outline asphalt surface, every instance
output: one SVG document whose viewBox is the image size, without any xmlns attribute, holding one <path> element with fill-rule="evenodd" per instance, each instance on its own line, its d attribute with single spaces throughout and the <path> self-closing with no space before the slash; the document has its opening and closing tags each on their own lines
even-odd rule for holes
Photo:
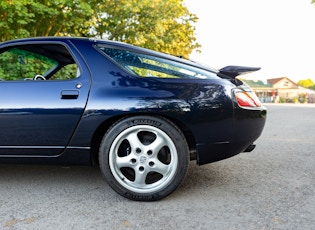
<svg viewBox="0 0 315 230">
<path fill-rule="evenodd" d="M 179 189 L 162 201 L 148 203 L 130 201 L 116 194 L 102 179 L 98 168 L 94 167 L 19 166 L 0 166 L 0 229 L 155 229 L 257 229 L 261 230 L 274 229 L 315 229 L 315 106 L 303 105 L 266 105 L 268 109 L 268 118 L 264 132 L 258 141 L 256 149 L 250 153 L 244 153 L 229 159 L 199 167 L 192 162 L 186 179 Z"/>
</svg>

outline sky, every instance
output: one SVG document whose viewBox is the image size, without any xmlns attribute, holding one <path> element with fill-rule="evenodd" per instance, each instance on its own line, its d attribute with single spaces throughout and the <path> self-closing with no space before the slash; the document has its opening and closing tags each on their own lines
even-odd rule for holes
<svg viewBox="0 0 315 230">
<path fill-rule="evenodd" d="M 296 82 L 302 80 L 310 78 L 315 82 L 315 5 L 311 4 L 311 0 L 183 0 L 190 13 L 196 14 L 199 19 L 195 25 L 197 42 L 201 45 L 201 53 L 192 52 L 190 59 L 197 61 L 218 69 L 228 65 L 236 65 L 256 67 L 261 67 L 260 71 L 247 75 L 246 78 L 253 80 L 263 80 L 282 77 L 287 77 Z"/>
</svg>

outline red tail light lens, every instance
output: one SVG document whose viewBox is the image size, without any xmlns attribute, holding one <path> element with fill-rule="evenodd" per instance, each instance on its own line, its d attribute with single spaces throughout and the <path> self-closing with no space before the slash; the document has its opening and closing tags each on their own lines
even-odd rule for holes
<svg viewBox="0 0 315 230">
<path fill-rule="evenodd" d="M 240 107 L 260 107 L 261 105 L 261 104 L 258 98 L 254 92 L 236 91 L 235 90 L 235 95 L 237 102 Z"/>
</svg>

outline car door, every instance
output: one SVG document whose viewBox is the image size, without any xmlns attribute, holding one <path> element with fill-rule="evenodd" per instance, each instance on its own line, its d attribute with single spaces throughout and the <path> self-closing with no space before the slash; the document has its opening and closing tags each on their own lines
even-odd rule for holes
<svg viewBox="0 0 315 230">
<path fill-rule="evenodd" d="M 75 49 L 62 43 L 39 43 L 21 44 L 0 48 L 0 156 L 20 156 L 24 155 L 45 156 L 55 156 L 61 154 L 69 142 L 77 126 L 84 111 L 88 96 L 90 85 L 90 77 L 86 67 Z"/>
</svg>

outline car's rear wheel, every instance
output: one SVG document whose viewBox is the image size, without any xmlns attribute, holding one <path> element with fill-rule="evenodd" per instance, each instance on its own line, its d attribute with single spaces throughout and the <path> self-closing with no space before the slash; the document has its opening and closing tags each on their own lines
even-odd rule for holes
<svg viewBox="0 0 315 230">
<path fill-rule="evenodd" d="M 171 122 L 163 118 L 148 116 L 136 116 L 123 119 L 114 124 L 105 135 L 101 144 L 99 154 L 99 163 L 102 174 L 112 188 L 119 194 L 132 200 L 147 201 L 159 200 L 168 195 L 176 189 L 184 178 L 187 171 L 189 161 L 188 148 L 187 143 L 181 131 Z"/>
</svg>

